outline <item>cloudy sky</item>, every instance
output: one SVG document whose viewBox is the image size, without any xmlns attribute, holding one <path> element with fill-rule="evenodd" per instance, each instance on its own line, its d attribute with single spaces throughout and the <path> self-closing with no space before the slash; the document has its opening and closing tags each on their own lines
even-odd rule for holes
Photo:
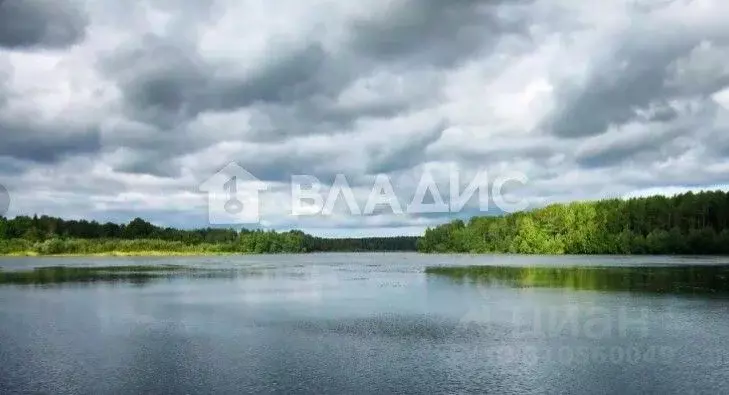
<svg viewBox="0 0 729 395">
<path fill-rule="evenodd" d="M 324 235 L 411 234 L 447 219 L 449 215 L 394 215 L 386 209 L 369 216 L 352 216 L 339 209 L 333 217 L 291 217 L 290 176 L 311 174 L 327 185 L 343 173 L 363 206 L 377 174 L 388 174 L 403 207 L 411 200 L 422 173 L 432 171 L 441 186 L 445 169 L 457 168 L 464 180 L 483 169 L 493 178 L 513 173 L 525 174 L 530 181 L 509 191 L 537 206 L 548 202 L 725 187 L 729 180 L 729 2 L 721 0 L 481 0 L 137 0 L 0 0 L 0 181 L 11 193 L 10 215 L 38 213 L 73 218 L 126 221 L 138 215 L 159 224 L 187 227 L 207 226 L 207 200 L 198 185 L 233 160 L 268 185 L 261 198 L 263 226 L 279 229 L 299 228 Z"/>
</svg>

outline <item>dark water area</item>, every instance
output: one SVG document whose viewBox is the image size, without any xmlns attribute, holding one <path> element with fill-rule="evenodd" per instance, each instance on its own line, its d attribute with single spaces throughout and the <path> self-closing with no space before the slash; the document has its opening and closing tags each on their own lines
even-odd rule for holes
<svg viewBox="0 0 729 395">
<path fill-rule="evenodd" d="M 632 267 L 628 266 L 616 267 L 603 266 L 573 267 L 541 267 L 537 266 L 523 267 L 501 266 L 439 267 L 426 267 L 426 273 L 450 277 L 458 281 L 468 281 L 496 285 L 505 285 L 515 287 L 529 287 L 558 288 L 578 290 L 619 291 L 667 294 L 708 295 L 725 296 L 729 295 L 729 265 L 682 265 L 643 267 Z"/>
<path fill-rule="evenodd" d="M 0 393 L 170 393 L 427 393 L 620 393 L 729 393 L 729 259 L 681 257 L 566 257 L 390 254 L 329 254 L 183 258 L 1 258 L 0 268 Z"/>
</svg>

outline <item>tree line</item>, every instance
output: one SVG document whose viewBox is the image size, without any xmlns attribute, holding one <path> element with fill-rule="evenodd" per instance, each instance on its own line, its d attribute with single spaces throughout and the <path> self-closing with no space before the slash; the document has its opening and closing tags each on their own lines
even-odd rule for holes
<svg viewBox="0 0 729 395">
<path fill-rule="evenodd" d="M 0 254 L 69 254 L 144 253 L 150 252 L 195 254 L 200 253 L 298 253 L 307 252 L 418 251 L 428 253 L 510 253 L 533 254 L 729 254 L 729 192 L 684 193 L 673 197 L 658 196 L 625 200 L 618 199 L 550 205 L 540 209 L 501 216 L 475 217 L 466 223 L 460 220 L 428 229 L 422 237 L 332 238 L 316 237 L 297 230 L 285 232 L 207 228 L 187 230 L 155 226 L 139 217 L 126 224 L 104 223 L 81 220 L 67 220 L 46 216 L 19 216 L 11 219 L 0 216 Z"/>
<path fill-rule="evenodd" d="M 681 194 L 673 197 L 657 196 L 625 200 L 618 199 L 550 205 L 539 209 L 500 216 L 474 217 L 467 223 L 459 220 L 427 230 L 418 243 L 418 250 L 424 252 L 555 254 L 729 254 L 729 193 L 720 191 Z"/>
<path fill-rule="evenodd" d="M 279 232 L 262 230 L 207 228 L 187 230 L 156 226 L 140 218 L 135 219 L 126 224 L 106 223 L 82 220 L 64 220 L 60 218 L 45 216 L 20 216 L 10 219 L 0 216 L 0 254 L 28 254 L 51 255 L 63 254 L 150 253 L 177 253 L 186 254 L 209 253 L 289 253 L 347 251 L 415 251 L 417 237 L 409 237 L 346 239 L 320 238 L 298 231 Z"/>
</svg>

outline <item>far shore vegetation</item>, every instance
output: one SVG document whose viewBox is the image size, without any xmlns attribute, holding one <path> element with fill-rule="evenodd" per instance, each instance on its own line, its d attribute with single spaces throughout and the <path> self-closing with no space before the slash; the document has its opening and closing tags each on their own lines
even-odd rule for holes
<svg viewBox="0 0 729 395">
<path fill-rule="evenodd" d="M 503 253 L 526 254 L 650 254 L 683 255 L 700 254 L 729 255 L 729 192 L 684 193 L 673 197 L 658 196 L 625 200 L 617 199 L 549 205 L 539 209 L 500 216 L 475 217 L 466 223 L 460 220 L 428 229 L 422 237 L 326 238 L 316 237 L 297 230 L 285 232 L 212 228 L 189 230 L 158 227 L 138 217 L 127 224 L 103 223 L 81 220 L 67 220 L 45 216 L 19 216 L 11 219 L 0 216 L 0 256 L 62 256 L 66 255 L 115 256 L 159 256 L 326 252 L 417 251 L 424 253 Z"/>
<path fill-rule="evenodd" d="M 671 197 L 660 196 L 628 199 L 614 199 L 590 202 L 576 202 L 565 204 L 553 204 L 543 208 L 501 216 L 474 217 L 467 223 L 459 220 L 427 230 L 418 243 L 418 250 L 427 253 L 504 253 L 527 254 L 606 254 L 707 255 L 729 255 L 729 193 L 720 191 L 714 192 L 686 193 Z"/>
<path fill-rule="evenodd" d="M 418 237 L 332 238 L 315 237 L 300 231 L 277 232 L 273 231 L 211 228 L 188 230 L 158 227 L 138 217 L 127 224 L 103 223 L 92 221 L 65 220 L 47 216 L 19 216 L 12 219 L 0 217 L 0 255 L 11 256 L 62 256 L 66 255 L 119 256 L 214 255 L 276 253 L 391 251 L 414 251 Z"/>
</svg>

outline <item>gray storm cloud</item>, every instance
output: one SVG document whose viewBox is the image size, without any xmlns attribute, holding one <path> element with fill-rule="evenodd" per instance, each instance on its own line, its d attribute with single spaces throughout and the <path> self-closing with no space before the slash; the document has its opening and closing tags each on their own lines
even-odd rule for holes
<svg viewBox="0 0 729 395">
<path fill-rule="evenodd" d="M 78 5 L 68 0 L 3 0 L 0 4 L 0 47 L 15 49 L 34 48 L 64 48 L 74 44 L 84 39 L 86 30 L 87 20 L 85 15 Z"/>
<path fill-rule="evenodd" d="M 198 183 L 232 160 L 271 185 L 271 203 L 281 200 L 292 174 L 310 174 L 329 184 L 339 172 L 364 191 L 377 173 L 389 174 L 396 180 L 415 180 L 427 166 L 458 165 L 466 173 L 485 167 L 494 175 L 512 170 L 526 174 L 531 182 L 518 192 L 538 204 L 559 200 L 613 196 L 656 187 L 697 187 L 729 184 L 729 114 L 714 97 L 729 87 L 729 29 L 722 18 L 729 6 L 720 0 L 644 2 L 617 1 L 594 4 L 565 0 L 550 2 L 480 0 L 378 0 L 364 4 L 326 0 L 310 2 L 218 1 L 8 0 L 0 1 L 0 178 L 17 200 L 10 213 L 41 213 L 122 220 L 134 212 L 171 225 L 204 226 L 204 198 L 192 193 Z M 323 218 L 306 221 L 306 227 L 419 227 L 448 219 L 412 216 L 396 220 L 350 219 L 339 223 Z M 268 222 L 280 228 L 298 225 L 278 202 L 263 213 Z M 403 181 L 397 190 L 406 202 L 416 184 Z"/>
</svg>

